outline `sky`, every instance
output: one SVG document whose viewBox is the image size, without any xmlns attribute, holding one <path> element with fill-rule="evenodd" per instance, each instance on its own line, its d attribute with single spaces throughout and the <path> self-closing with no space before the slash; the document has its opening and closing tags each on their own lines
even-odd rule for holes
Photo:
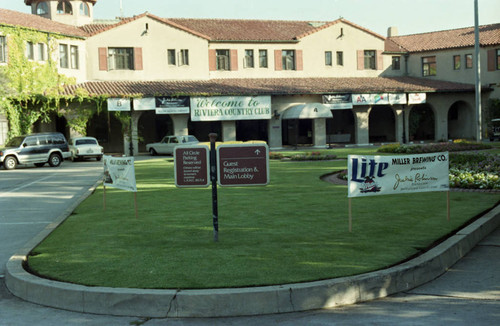
<svg viewBox="0 0 500 326">
<path fill-rule="evenodd" d="M 331 21 L 342 17 L 356 24 L 382 35 L 386 37 L 388 27 L 396 26 L 400 35 L 404 35 L 474 26 L 474 0 L 139 0 L 97 0 L 94 10 L 94 18 L 101 19 L 115 18 L 121 15 L 120 4 L 121 2 L 124 16 L 133 16 L 146 12 L 165 18 L 208 18 L 297 20 L 314 21 Z M 500 23 L 500 0 L 478 0 L 479 8 L 479 25 Z M 31 8 L 24 4 L 24 0 L 0 0 L 0 8 L 8 9 L 29 13 Z"/>
</svg>

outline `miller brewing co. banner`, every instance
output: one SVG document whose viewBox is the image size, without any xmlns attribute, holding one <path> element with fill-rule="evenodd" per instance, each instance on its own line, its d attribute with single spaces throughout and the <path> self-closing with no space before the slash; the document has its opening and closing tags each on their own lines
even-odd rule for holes
<svg viewBox="0 0 500 326">
<path fill-rule="evenodd" d="M 103 157 L 104 167 L 104 186 L 112 187 L 128 191 L 137 192 L 135 175 L 134 162 L 134 157 L 116 157 L 104 155 Z"/>
<path fill-rule="evenodd" d="M 387 156 L 374 156 L 348 155 L 348 197 L 356 197 L 389 194 L 395 194 L 416 192 L 449 191 L 449 156 L 448 152 L 409 155 Z"/>
</svg>

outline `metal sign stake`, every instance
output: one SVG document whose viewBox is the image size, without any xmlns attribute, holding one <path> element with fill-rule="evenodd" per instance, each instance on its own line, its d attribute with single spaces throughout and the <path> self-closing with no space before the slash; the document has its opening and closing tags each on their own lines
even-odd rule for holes
<svg viewBox="0 0 500 326">
<path fill-rule="evenodd" d="M 210 143 L 210 176 L 212 184 L 212 206 L 213 216 L 214 238 L 214 242 L 218 242 L 218 213 L 217 190 L 217 162 L 216 145 L 217 133 L 209 133 Z"/>
</svg>

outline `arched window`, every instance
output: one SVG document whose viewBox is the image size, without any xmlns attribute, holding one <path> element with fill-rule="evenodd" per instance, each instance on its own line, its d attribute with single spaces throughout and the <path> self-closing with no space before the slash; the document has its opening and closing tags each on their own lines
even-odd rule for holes
<svg viewBox="0 0 500 326">
<path fill-rule="evenodd" d="M 41 2 L 37 4 L 36 14 L 39 15 L 44 15 L 49 13 L 49 11 L 48 6 L 46 2 Z"/>
<path fill-rule="evenodd" d="M 69 1 L 65 0 L 66 1 L 60 1 L 57 6 L 57 14 L 73 14 L 72 6 Z"/>
<path fill-rule="evenodd" d="M 89 10 L 89 8 L 87 4 L 85 3 L 81 3 L 80 6 L 80 10 L 79 12 L 81 16 L 88 16 L 90 15 Z"/>
</svg>

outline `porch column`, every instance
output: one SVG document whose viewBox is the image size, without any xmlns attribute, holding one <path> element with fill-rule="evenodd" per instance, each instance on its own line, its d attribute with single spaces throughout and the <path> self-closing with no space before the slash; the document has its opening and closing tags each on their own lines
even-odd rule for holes
<svg viewBox="0 0 500 326">
<path fill-rule="evenodd" d="M 369 145 L 369 111 L 371 108 L 371 106 L 357 106 L 352 110 L 355 115 L 355 141 L 357 145 Z"/>
<path fill-rule="evenodd" d="M 316 119 L 313 119 L 313 146 L 316 147 L 322 148 L 326 148 L 326 119 L 324 118 L 320 118 Z"/>
<path fill-rule="evenodd" d="M 172 120 L 173 123 L 174 135 L 188 135 L 188 126 L 189 114 L 171 114 L 170 116 Z"/>
<path fill-rule="evenodd" d="M 234 121 L 222 121 L 222 139 L 224 142 L 229 141 L 235 141 L 236 139 L 236 122 Z"/>
<path fill-rule="evenodd" d="M 279 149 L 283 148 L 282 137 L 282 121 L 280 117 L 276 117 L 278 118 L 273 118 L 269 120 L 268 127 L 268 140 L 270 149 Z"/>
<path fill-rule="evenodd" d="M 396 105 L 394 106 L 395 116 L 395 121 L 396 125 L 395 128 L 396 138 L 396 142 L 403 143 L 405 129 L 404 126 L 404 106 L 400 105 Z"/>
<path fill-rule="evenodd" d="M 124 151 L 125 155 L 131 156 L 135 156 L 138 155 L 138 143 L 139 145 L 138 136 L 138 123 L 139 119 L 143 112 L 141 111 L 132 111 L 131 114 L 131 126 L 129 126 L 129 128 L 131 127 L 132 140 L 133 151 L 131 153 L 130 148 L 129 130 L 126 134 L 122 135 L 124 136 Z"/>
<path fill-rule="evenodd" d="M 442 110 L 438 109 L 434 111 L 435 113 L 435 141 L 447 141 L 448 139 L 448 110 Z"/>
</svg>

